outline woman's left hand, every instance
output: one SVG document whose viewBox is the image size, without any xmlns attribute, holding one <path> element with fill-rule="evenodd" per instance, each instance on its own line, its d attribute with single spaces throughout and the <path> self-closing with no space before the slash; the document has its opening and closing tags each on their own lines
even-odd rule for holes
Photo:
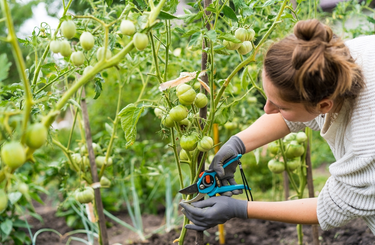
<svg viewBox="0 0 375 245">
<path fill-rule="evenodd" d="M 240 200 L 225 196 L 220 196 L 216 197 L 213 197 L 205 200 L 192 203 L 191 205 L 186 203 L 180 203 L 180 206 L 183 208 L 182 211 L 190 221 L 191 221 L 195 224 L 189 224 L 185 226 L 187 229 L 191 229 L 199 231 L 202 231 L 223 223 L 232 218 L 236 217 L 244 219 L 248 219 L 247 210 L 247 206 L 248 202 L 245 200 Z"/>
</svg>

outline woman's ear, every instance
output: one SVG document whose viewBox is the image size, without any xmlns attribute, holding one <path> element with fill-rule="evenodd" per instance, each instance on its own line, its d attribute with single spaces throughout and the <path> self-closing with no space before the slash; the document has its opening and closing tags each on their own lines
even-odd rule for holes
<svg viewBox="0 0 375 245">
<path fill-rule="evenodd" d="M 333 100 L 326 98 L 328 99 L 324 99 L 317 104 L 317 108 L 321 114 L 325 114 L 329 112 L 333 108 L 334 104 Z"/>
</svg>

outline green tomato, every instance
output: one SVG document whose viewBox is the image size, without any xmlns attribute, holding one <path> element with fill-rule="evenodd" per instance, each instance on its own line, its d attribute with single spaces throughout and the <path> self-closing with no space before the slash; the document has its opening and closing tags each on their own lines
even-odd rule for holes
<svg viewBox="0 0 375 245">
<path fill-rule="evenodd" d="M 134 34 L 136 30 L 135 31 L 135 26 L 132 21 L 128 20 L 122 20 L 120 27 L 120 31 L 122 34 L 130 36 Z"/>
<path fill-rule="evenodd" d="M 203 93 L 198 93 L 195 98 L 195 99 L 194 103 L 197 108 L 201 108 L 205 107 L 208 103 L 208 99 L 206 95 Z"/>
<path fill-rule="evenodd" d="M 54 40 L 50 42 L 50 48 L 53 53 L 59 53 L 61 48 L 61 42 L 56 40 Z"/>
<path fill-rule="evenodd" d="M 290 142 L 294 140 L 296 140 L 296 135 L 298 134 L 294 133 L 290 133 L 284 137 L 284 142 Z"/>
<path fill-rule="evenodd" d="M 288 160 L 287 162 L 287 166 L 290 171 L 293 171 L 299 167 L 301 163 L 300 158 L 296 158 L 294 159 Z"/>
<path fill-rule="evenodd" d="M 193 88 L 197 90 L 200 89 L 201 85 L 200 82 L 195 82 L 193 86 Z"/>
<path fill-rule="evenodd" d="M 95 160 L 95 161 L 97 168 L 101 168 L 103 165 L 104 164 L 105 164 L 107 167 L 112 165 L 113 163 L 113 161 L 111 157 L 109 157 L 107 162 L 106 165 L 105 163 L 105 156 L 97 156 Z"/>
<path fill-rule="evenodd" d="M 103 59 L 104 55 L 105 49 L 104 47 L 100 47 L 97 51 L 97 60 L 99 61 Z M 112 56 L 112 54 L 110 50 L 108 49 L 107 48 L 106 56 L 106 60 L 110 59 Z"/>
<path fill-rule="evenodd" d="M 88 203 L 89 203 L 94 200 L 95 197 L 93 188 L 91 187 L 86 187 L 83 189 L 77 189 L 75 192 L 75 199 L 79 202 L 83 204 Z"/>
<path fill-rule="evenodd" d="M 238 126 L 236 122 L 227 122 L 224 124 L 224 128 L 226 128 L 228 130 L 233 130 L 237 128 Z"/>
<path fill-rule="evenodd" d="M 226 48 L 226 49 L 231 50 L 237 50 L 241 45 L 241 43 L 235 43 L 225 40 L 224 39 L 223 44 Z"/>
<path fill-rule="evenodd" d="M 296 136 L 296 141 L 301 144 L 302 143 L 306 142 L 307 138 L 307 135 L 303 132 L 298 132 Z"/>
<path fill-rule="evenodd" d="M 179 85 L 176 88 L 176 93 L 177 97 L 178 97 L 191 89 L 193 88 L 189 85 L 184 83 Z"/>
<path fill-rule="evenodd" d="M 64 37 L 68 39 L 70 39 L 74 37 L 76 33 L 76 27 L 75 23 L 71 20 L 66 20 L 68 21 L 64 21 L 61 26 L 61 31 Z"/>
<path fill-rule="evenodd" d="M 174 121 L 177 122 L 181 121 L 187 117 L 188 113 L 188 109 L 182 105 L 179 105 L 172 108 L 169 113 L 170 118 Z"/>
<path fill-rule="evenodd" d="M 36 123 L 28 127 L 26 134 L 26 145 L 33 149 L 37 149 L 44 145 L 47 140 L 48 132 L 47 128 L 41 123 Z"/>
<path fill-rule="evenodd" d="M 135 46 L 138 51 L 141 51 L 145 49 L 148 45 L 148 38 L 146 34 L 140 33 L 136 33 L 133 37 L 134 46 Z"/>
<path fill-rule="evenodd" d="M 180 160 L 188 161 L 189 160 L 188 155 L 188 153 L 183 149 L 182 148 L 179 154 Z"/>
<path fill-rule="evenodd" d="M 252 45 L 250 41 L 244 41 L 240 46 L 238 49 L 238 52 L 242 55 L 248 54 L 253 49 Z"/>
<path fill-rule="evenodd" d="M 174 121 L 171 117 L 169 113 L 168 115 L 167 115 L 163 118 L 162 123 L 165 127 L 171 128 L 174 127 Z"/>
<path fill-rule="evenodd" d="M 255 36 L 255 31 L 252 29 L 247 29 L 246 40 L 244 41 L 253 41 L 253 40 Z"/>
<path fill-rule="evenodd" d="M 100 180 L 100 183 L 101 187 L 105 188 L 109 188 L 111 185 L 111 181 L 107 178 L 104 176 L 102 176 Z"/>
<path fill-rule="evenodd" d="M 189 135 L 183 135 L 180 140 L 180 144 L 181 148 L 187 151 L 192 151 L 197 147 L 198 141 L 198 135 L 194 133 L 193 133 Z"/>
<path fill-rule="evenodd" d="M 27 184 L 25 183 L 19 183 L 18 187 L 18 191 L 22 193 L 24 195 L 25 195 L 29 192 L 29 188 Z"/>
<path fill-rule="evenodd" d="M 8 202 L 8 197 L 4 190 L 2 189 L 0 189 L 0 213 L 1 213 L 7 208 Z"/>
<path fill-rule="evenodd" d="M 165 112 L 166 108 L 164 106 L 160 106 L 154 109 L 154 111 L 155 115 L 159 118 L 162 118 Z"/>
<path fill-rule="evenodd" d="M 73 52 L 71 55 L 70 60 L 72 61 L 73 65 L 78 66 L 82 65 L 84 63 L 85 59 L 84 55 L 82 51 L 76 51 L 78 52 Z"/>
<path fill-rule="evenodd" d="M 187 118 L 184 119 L 179 122 L 179 125 L 183 125 L 184 126 L 189 127 L 191 123 L 190 122 Z"/>
<path fill-rule="evenodd" d="M 281 162 L 274 159 L 271 159 L 268 163 L 268 167 L 270 171 L 277 174 L 282 173 L 285 169 L 284 163 Z"/>
<path fill-rule="evenodd" d="M 13 169 L 15 169 L 21 166 L 25 163 L 26 159 L 26 152 L 23 146 L 20 142 L 13 141 L 3 145 L 1 151 L 1 157 L 4 163 L 8 166 Z"/>
<path fill-rule="evenodd" d="M 238 28 L 235 32 L 235 37 L 241 41 L 242 42 L 244 42 L 245 41 L 248 34 L 247 30 L 243 28 Z"/>
<path fill-rule="evenodd" d="M 83 76 L 84 75 L 90 72 L 93 68 L 93 66 L 89 65 L 86 67 L 85 68 L 83 72 Z"/>
<path fill-rule="evenodd" d="M 73 162 L 78 166 L 80 166 L 82 163 L 82 158 L 80 154 L 78 153 L 74 153 L 76 154 L 72 154 L 71 157 Z"/>
<path fill-rule="evenodd" d="M 92 143 L 92 147 L 94 151 L 94 154 L 97 155 L 103 152 L 102 151 L 102 150 L 99 144 L 95 143 Z M 83 155 L 87 154 L 88 153 L 87 148 L 87 146 L 86 145 L 82 145 L 80 149 L 80 154 Z"/>
<path fill-rule="evenodd" d="M 248 103 L 250 104 L 254 104 L 257 103 L 257 98 L 253 96 L 250 96 L 246 98 Z"/>
<path fill-rule="evenodd" d="M 204 152 L 206 152 L 213 148 L 214 143 L 212 138 L 208 136 L 204 136 L 198 143 L 198 150 Z"/>
<path fill-rule="evenodd" d="M 91 50 L 94 46 L 95 40 L 93 36 L 90 32 L 83 32 L 80 37 L 80 42 L 83 49 L 89 51 L 87 50 Z"/>
<path fill-rule="evenodd" d="M 286 156 L 288 159 L 292 159 L 298 157 L 299 157 L 304 154 L 304 148 L 301 144 L 300 146 L 297 141 L 292 141 L 287 147 L 286 152 Z"/>
<path fill-rule="evenodd" d="M 196 93 L 194 89 L 191 89 L 186 92 L 182 94 L 177 98 L 179 98 L 179 102 L 182 104 L 187 106 L 193 104 L 196 97 Z"/>
<path fill-rule="evenodd" d="M 279 146 L 277 142 L 275 141 L 273 142 L 271 142 L 268 146 L 268 150 L 271 154 L 275 155 L 277 154 L 279 150 Z"/>
<path fill-rule="evenodd" d="M 60 46 L 61 44 L 60 49 L 60 54 L 65 57 L 69 57 L 71 55 L 72 51 L 70 45 L 70 43 L 68 41 L 64 40 L 65 41 L 61 41 Z"/>
</svg>

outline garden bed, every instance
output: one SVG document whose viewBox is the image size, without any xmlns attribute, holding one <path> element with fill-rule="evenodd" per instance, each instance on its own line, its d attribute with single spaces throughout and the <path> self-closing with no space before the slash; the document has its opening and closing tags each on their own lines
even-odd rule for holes
<svg viewBox="0 0 375 245">
<path fill-rule="evenodd" d="M 277 222 L 273 222 L 257 220 L 248 220 L 232 219 L 225 224 L 226 236 L 226 244 L 298 244 L 297 239 L 296 226 L 292 224 L 288 224 Z M 337 245 L 346 244 L 360 244 L 367 245 L 374 244 L 375 237 L 367 227 L 364 221 L 360 219 L 355 219 L 342 228 L 337 228 L 327 231 L 323 231 L 319 229 L 321 244 L 333 244 Z M 180 230 L 176 229 L 164 234 L 154 234 L 149 237 L 147 241 L 140 242 L 137 235 L 116 223 L 110 222 L 110 226 L 108 229 L 108 234 L 111 244 L 117 243 L 122 244 L 141 244 L 164 245 L 171 244 L 179 235 Z M 56 230 L 62 234 L 72 230 L 66 224 L 64 218 L 56 218 L 54 210 L 50 210 L 41 215 L 44 219 L 44 225 L 32 218 L 28 220 L 33 227 L 32 229 L 33 235 L 38 230 L 44 228 L 50 228 Z M 144 215 L 143 220 L 144 230 L 146 234 L 150 234 L 164 223 L 164 215 Z M 39 235 L 36 244 L 41 245 L 66 244 L 67 238 L 61 240 L 57 234 L 50 232 L 44 232 Z M 219 244 L 217 232 L 217 228 L 208 229 L 204 238 L 206 243 L 213 244 Z M 312 244 L 311 226 L 305 225 L 303 229 L 304 235 L 304 244 Z M 188 231 L 185 240 L 185 244 L 195 244 L 195 231 Z M 125 212 L 115 214 L 117 217 L 126 222 L 131 223 L 130 217 Z M 74 241 L 69 244 L 82 244 L 84 243 Z M 79 235 L 82 239 L 87 239 L 86 235 Z"/>
</svg>

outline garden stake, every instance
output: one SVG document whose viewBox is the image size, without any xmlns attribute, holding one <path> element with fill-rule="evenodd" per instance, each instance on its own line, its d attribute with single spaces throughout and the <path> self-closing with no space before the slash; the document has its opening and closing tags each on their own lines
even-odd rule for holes
<svg viewBox="0 0 375 245">
<path fill-rule="evenodd" d="M 81 107 L 83 116 L 85 133 L 86 142 L 88 151 L 90 164 L 91 168 L 91 172 L 93 183 L 98 183 L 99 181 L 95 160 L 95 157 L 92 145 L 92 140 L 88 114 L 86 101 L 85 98 L 85 91 L 84 88 L 82 92 Z M 105 222 L 105 218 L 103 210 L 103 206 L 101 197 L 100 188 L 94 188 L 95 194 L 95 202 L 96 212 L 98 217 L 99 237 L 99 244 L 103 245 L 107 245 L 109 244 L 107 231 Z"/>
</svg>

